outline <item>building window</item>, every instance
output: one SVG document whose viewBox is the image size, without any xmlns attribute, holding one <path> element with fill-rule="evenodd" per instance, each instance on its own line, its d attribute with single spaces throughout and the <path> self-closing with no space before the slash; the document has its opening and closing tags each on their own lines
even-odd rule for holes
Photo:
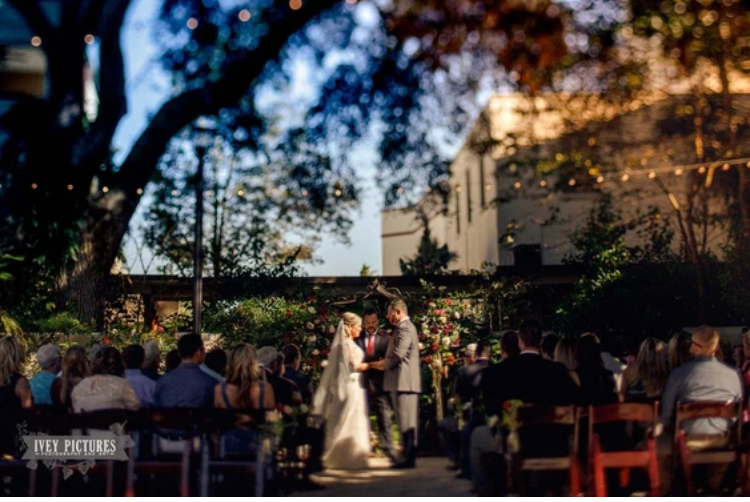
<svg viewBox="0 0 750 502">
<path fill-rule="evenodd" d="M 486 208 L 486 184 L 484 168 L 484 155 L 480 153 L 479 164 L 480 186 L 480 201 L 482 209 Z"/>
<path fill-rule="evenodd" d="M 460 199 L 461 187 L 457 186 L 455 190 L 456 212 L 456 230 L 457 234 L 460 234 L 461 226 Z"/>
<path fill-rule="evenodd" d="M 472 220 L 472 206 L 471 193 L 472 193 L 471 186 L 472 188 L 471 179 L 471 174 L 469 169 L 466 173 L 466 177 L 467 205 L 467 220 L 470 224 Z"/>
</svg>

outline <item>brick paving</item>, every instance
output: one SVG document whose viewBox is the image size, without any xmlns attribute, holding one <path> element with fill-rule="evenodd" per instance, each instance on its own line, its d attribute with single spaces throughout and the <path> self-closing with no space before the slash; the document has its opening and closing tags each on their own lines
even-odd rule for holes
<svg viewBox="0 0 750 502">
<path fill-rule="evenodd" d="M 438 457 L 418 458 L 416 469 L 396 470 L 389 469 L 387 459 L 375 458 L 370 460 L 371 469 L 354 471 L 328 470 L 312 477 L 315 482 L 325 486 L 324 490 L 292 494 L 296 496 L 327 497 L 351 497 L 366 496 L 389 497 L 433 496 L 450 497 L 464 497 L 473 496 L 469 481 L 455 479 L 455 472 L 446 470 L 447 459 Z"/>
</svg>

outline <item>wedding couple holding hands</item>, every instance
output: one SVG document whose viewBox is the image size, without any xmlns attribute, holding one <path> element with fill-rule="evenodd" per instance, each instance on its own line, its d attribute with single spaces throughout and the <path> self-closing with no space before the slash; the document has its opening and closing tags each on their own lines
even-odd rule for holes
<svg viewBox="0 0 750 502">
<path fill-rule="evenodd" d="M 370 447 L 370 429 L 368 393 L 377 413 L 381 447 L 392 460 L 394 468 L 411 468 L 415 467 L 419 411 L 419 395 L 421 391 L 421 378 L 418 333 L 408 316 L 407 306 L 403 300 L 398 299 L 390 302 L 386 319 L 395 327 L 390 337 L 378 328 L 377 312 L 370 310 L 364 316 L 365 333 L 363 337 L 363 319 L 356 314 L 348 312 L 343 315 L 330 349 L 328 361 L 313 399 L 313 413 L 323 418 L 326 422 L 324 465 L 330 469 L 365 469 L 369 467 Z M 395 414 L 401 435 L 402 453 L 400 460 L 395 457 L 391 437 L 391 401 L 395 409 Z"/>
</svg>

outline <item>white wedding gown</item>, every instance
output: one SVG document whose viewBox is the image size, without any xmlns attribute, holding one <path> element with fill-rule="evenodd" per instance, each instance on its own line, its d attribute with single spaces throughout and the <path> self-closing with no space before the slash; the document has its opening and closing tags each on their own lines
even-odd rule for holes
<svg viewBox="0 0 750 502">
<path fill-rule="evenodd" d="M 326 424 L 325 453 L 322 460 L 327 469 L 344 469 L 348 470 L 365 469 L 369 467 L 368 459 L 370 452 L 370 427 L 366 396 L 366 392 L 361 382 L 362 374 L 355 370 L 361 364 L 364 357 L 363 351 L 351 340 L 345 340 L 341 345 L 344 357 L 350 373 L 344 376 L 346 380 L 342 399 L 334 394 L 328 397 L 332 400 L 325 414 Z"/>
</svg>

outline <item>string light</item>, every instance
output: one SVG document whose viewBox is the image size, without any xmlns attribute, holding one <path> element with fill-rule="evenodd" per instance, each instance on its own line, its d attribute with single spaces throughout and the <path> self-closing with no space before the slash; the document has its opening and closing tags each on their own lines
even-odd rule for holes
<svg viewBox="0 0 750 502">
<path fill-rule="evenodd" d="M 105 186 L 105 187 L 102 188 L 102 192 L 105 193 L 107 193 L 109 190 L 109 188 Z"/>
<path fill-rule="evenodd" d="M 460 193 L 462 190 L 462 189 L 461 185 L 457 185 L 459 186 L 456 186 L 456 192 Z"/>
<path fill-rule="evenodd" d="M 32 183 L 34 184 L 31 184 L 31 188 L 34 190 L 35 190 L 39 187 L 38 186 L 36 183 Z"/>
<path fill-rule="evenodd" d="M 681 168 L 677 168 L 674 172 L 675 175 L 677 176 L 681 176 L 683 173 L 683 169 Z"/>
<path fill-rule="evenodd" d="M 299 10 L 302 6 L 302 1 L 300 0 L 290 0 L 289 5 L 292 10 Z"/>
<path fill-rule="evenodd" d="M 308 191 L 305 189 L 306 190 L 302 190 L 302 194 L 303 196 L 307 196 L 308 195 Z"/>
<path fill-rule="evenodd" d="M 198 21 L 196 18 L 192 17 L 187 20 L 187 27 L 192 30 L 196 29 L 198 26 Z"/>
<path fill-rule="evenodd" d="M 72 189 L 73 191 L 74 186 L 72 184 L 68 184 L 67 186 L 67 190 L 71 191 Z"/>
<path fill-rule="evenodd" d="M 400 186 L 397 190 L 398 195 L 399 194 L 402 194 L 404 191 L 405 190 L 401 187 Z M 341 191 L 339 190 L 338 190 L 339 192 Z"/>
<path fill-rule="evenodd" d="M 546 187 L 547 185 L 547 181 L 544 179 L 543 178 L 540 182 L 540 186 L 542 187 Z"/>
<path fill-rule="evenodd" d="M 93 44 L 95 40 L 95 37 L 91 34 L 87 34 L 84 38 L 85 43 L 89 45 Z"/>
<path fill-rule="evenodd" d="M 621 179 L 622 179 L 623 182 L 625 182 L 629 180 L 630 177 L 627 173 L 623 175 Z"/>
<path fill-rule="evenodd" d="M 701 174 L 705 174 L 706 172 L 706 168 L 705 166 L 701 166 L 698 170 L 699 173 Z"/>
<path fill-rule="evenodd" d="M 34 36 L 33 38 L 32 36 L 31 42 L 32 46 L 37 47 L 39 47 L 42 43 L 42 39 L 38 36 Z"/>
<path fill-rule="evenodd" d="M 342 195 L 342 191 L 340 189 L 336 189 L 335 192 L 334 192 L 337 197 L 340 197 Z"/>
<path fill-rule="evenodd" d="M 576 180 L 574 179 L 570 179 L 568 183 L 571 187 L 576 185 Z"/>
<path fill-rule="evenodd" d="M 143 193 L 143 189 L 139 188 L 136 191 L 137 195 L 141 195 Z"/>
<path fill-rule="evenodd" d="M 172 196 L 176 196 L 178 193 L 178 191 L 176 190 L 172 190 L 171 193 Z"/>
<path fill-rule="evenodd" d="M 516 189 L 520 189 L 522 185 L 521 184 L 520 182 L 515 182 L 514 186 Z"/>
<path fill-rule="evenodd" d="M 730 169 L 730 165 L 727 163 L 726 163 L 722 166 L 722 170 L 724 171 L 728 171 Z"/>
<path fill-rule="evenodd" d="M 656 174 L 654 171 L 651 171 L 648 176 L 650 180 L 651 179 L 655 179 L 657 175 Z"/>
<path fill-rule="evenodd" d="M 492 187 L 490 184 L 486 184 L 485 186 L 485 190 L 488 191 L 490 191 Z"/>
<path fill-rule="evenodd" d="M 237 195 L 241 197 L 242 196 L 244 196 L 245 192 L 243 189 L 238 189 L 237 191 Z"/>
<path fill-rule="evenodd" d="M 249 21 L 251 17 L 251 13 L 246 9 L 244 9 L 239 12 L 238 17 L 240 21 L 245 22 Z"/>
<path fill-rule="evenodd" d="M 605 180 L 603 176 L 599 176 L 596 180 L 599 184 L 603 183 Z"/>
<path fill-rule="evenodd" d="M 352 4 L 356 4 L 357 2 L 357 0 L 346 0 L 346 3 Z"/>
</svg>

